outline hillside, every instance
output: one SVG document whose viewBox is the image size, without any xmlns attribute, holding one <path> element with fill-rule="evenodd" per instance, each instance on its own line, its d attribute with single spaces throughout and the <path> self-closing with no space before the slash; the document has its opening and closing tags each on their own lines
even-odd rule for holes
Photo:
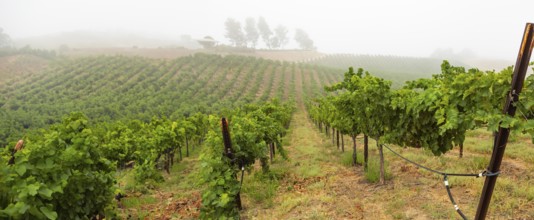
<svg viewBox="0 0 534 220">
<path fill-rule="evenodd" d="M 198 53 L 173 59 L 156 59 L 134 56 L 105 56 L 74 58 L 59 58 L 47 61 L 39 68 L 22 69 L 32 67 L 23 63 L 13 68 L 20 68 L 25 77 L 14 77 L 0 84 L 0 147 L 23 137 L 29 143 L 24 155 L 41 145 L 31 142 L 33 137 L 25 137 L 27 130 L 60 122 L 62 117 L 72 111 L 81 111 L 88 116 L 93 127 L 86 130 L 101 135 L 99 141 L 107 144 L 101 149 L 113 156 L 124 154 L 130 141 L 141 149 L 156 150 L 149 142 L 137 142 L 144 139 L 126 139 L 107 143 L 110 134 L 128 134 L 129 129 L 103 133 L 111 123 L 121 124 L 120 120 L 139 119 L 148 124 L 151 119 L 164 116 L 175 120 L 196 113 L 224 114 L 245 103 L 260 102 L 275 98 L 298 104 L 286 134 L 281 141 L 289 159 L 285 160 L 280 152 L 269 164 L 271 171 L 263 173 L 257 162 L 245 175 L 241 191 L 244 207 L 239 215 L 245 219 L 453 219 L 458 217 L 446 194 L 439 177 L 408 164 L 386 150 L 386 185 L 377 184 L 379 150 L 371 139 L 369 151 L 370 158 L 369 171 L 364 171 L 362 165 L 352 166 L 352 140 L 346 135 L 341 135 L 341 149 L 334 140 L 334 133 L 322 134 L 314 127 L 304 106 L 304 101 L 322 95 L 324 86 L 341 81 L 344 70 L 320 66 L 313 63 L 290 63 L 246 56 L 204 54 Z M 113 201 L 112 205 L 120 218 L 159 219 L 199 219 L 205 185 L 199 185 L 199 176 L 204 165 L 202 159 L 210 148 L 210 138 L 205 143 L 199 138 L 190 142 L 192 150 L 180 148 L 176 163 L 167 173 L 154 170 L 162 175 L 162 182 L 137 185 L 137 171 L 144 168 L 137 160 L 133 169 L 112 169 L 114 186 L 127 195 L 121 202 Z M 496 218 L 527 218 L 532 215 L 534 192 L 528 186 L 532 185 L 532 146 L 527 135 L 513 135 L 503 165 L 503 175 L 499 179 L 494 200 L 489 215 Z M 459 159 L 456 149 L 436 158 L 428 150 L 396 148 L 401 154 L 435 169 L 459 172 L 476 172 L 484 170 L 491 154 L 492 134 L 484 129 L 469 132 L 466 139 L 464 157 Z M 451 178 L 452 190 L 463 210 L 471 216 L 475 211 L 483 179 Z M 357 136 L 354 148 L 357 152 L 358 163 L 363 164 L 363 136 Z M 161 136 L 153 136 L 160 130 L 147 126 L 140 129 L 156 141 Z M 3 159 L 8 158 L 8 150 L 3 150 Z M 53 136 L 45 135 L 45 140 L 52 140 Z M 20 167 L 25 161 L 19 160 L 16 165 Z M 68 127 L 77 124 L 63 124 Z M 140 154 L 144 160 L 147 154 Z"/>
<path fill-rule="evenodd" d="M 48 63 L 48 60 L 37 56 L 29 55 L 23 54 L 25 55 L 1 56 L 0 59 L 0 84 L 7 81 L 11 80 L 13 78 L 20 77 L 24 77 L 31 74 L 40 72 L 45 69 Z"/>
<path fill-rule="evenodd" d="M 355 68 L 362 68 L 377 76 L 393 81 L 397 86 L 408 80 L 414 80 L 420 78 L 427 78 L 434 74 L 440 73 L 440 66 L 443 60 L 434 58 L 403 57 L 399 56 L 371 55 L 339 54 L 332 54 L 308 60 L 306 62 L 344 70 L 351 66 Z M 460 62 L 451 62 L 457 66 L 467 66 Z"/>
<path fill-rule="evenodd" d="M 264 101 L 274 98 L 285 100 L 298 98 L 301 102 L 303 94 L 313 96 L 322 92 L 323 86 L 341 79 L 342 73 L 328 68 L 320 68 L 307 65 L 230 55 L 222 57 L 217 55 L 197 54 L 171 60 L 118 56 L 104 56 L 73 59 L 57 59 L 43 72 L 0 85 L 0 113 L 3 124 L 0 133 L 0 145 L 4 145 L 7 134 L 12 133 L 12 139 L 20 138 L 18 134 L 29 128 L 36 128 L 59 122 L 63 116 L 73 111 L 81 111 L 97 122 L 125 119 L 137 119 L 148 121 L 154 116 L 163 116 L 174 118 L 194 112 L 219 113 L 246 103 Z"/>
<path fill-rule="evenodd" d="M 212 54 L 224 56 L 228 55 L 249 56 L 259 58 L 282 61 L 295 62 L 301 62 L 305 60 L 318 58 L 325 55 L 315 51 L 291 50 L 270 50 L 240 49 L 229 47 L 218 47 L 210 49 L 189 49 L 181 47 L 155 48 L 120 47 L 104 47 L 102 48 L 71 48 L 61 52 L 61 55 L 72 57 L 80 57 L 104 55 L 140 56 L 145 57 L 159 59 L 173 59 L 198 53 Z"/>
</svg>

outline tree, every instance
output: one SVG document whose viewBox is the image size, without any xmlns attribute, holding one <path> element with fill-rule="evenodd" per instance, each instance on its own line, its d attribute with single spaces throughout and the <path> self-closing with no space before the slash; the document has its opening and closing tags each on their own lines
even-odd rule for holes
<svg viewBox="0 0 534 220">
<path fill-rule="evenodd" d="M 247 43 L 250 43 L 252 48 L 255 48 L 257 44 L 259 37 L 259 33 L 257 28 L 256 25 L 255 19 L 251 17 L 250 17 L 246 19 L 245 24 L 245 30 Z"/>
<path fill-rule="evenodd" d="M 295 38 L 294 36 L 295 42 L 296 40 L 300 47 L 300 48 L 306 50 L 313 50 L 315 49 L 313 40 L 311 40 L 306 32 L 301 29 L 296 29 Z"/>
<path fill-rule="evenodd" d="M 229 39 L 232 44 L 237 47 L 241 47 L 246 45 L 246 40 L 240 23 L 234 19 L 232 18 L 228 18 L 225 23 L 226 29 L 226 33 L 225 37 Z"/>
<path fill-rule="evenodd" d="M 2 28 L 0 28 L 0 48 L 8 47 L 11 46 L 11 39 L 9 35 L 5 33 L 4 33 Z"/>
<path fill-rule="evenodd" d="M 285 26 L 281 25 L 278 25 L 274 30 L 275 37 L 271 38 L 271 46 L 274 48 L 280 48 L 287 44 L 288 40 L 288 30 Z"/>
<path fill-rule="evenodd" d="M 258 21 L 258 25 L 259 33 L 262 39 L 268 48 L 271 48 L 271 37 L 273 33 L 270 28 L 266 21 L 263 17 L 260 17 Z"/>
</svg>

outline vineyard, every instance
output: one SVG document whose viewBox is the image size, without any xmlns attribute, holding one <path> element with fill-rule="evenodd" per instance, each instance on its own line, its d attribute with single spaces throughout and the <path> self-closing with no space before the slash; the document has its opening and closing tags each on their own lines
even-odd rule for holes
<svg viewBox="0 0 534 220">
<path fill-rule="evenodd" d="M 0 72 L 7 77 L 0 82 L 0 147 L 0 208 L 0 218 L 19 219 L 323 219 L 451 219 L 474 216 L 485 179 L 499 177 L 488 214 L 491 218 L 525 219 L 534 216 L 534 175 L 531 171 L 534 164 L 534 75 L 527 76 L 521 89 L 510 92 L 518 73 L 511 67 L 498 71 L 483 71 L 456 66 L 448 62 L 410 58 L 379 57 L 390 64 L 390 71 L 375 70 L 383 65 L 371 56 L 328 56 L 298 63 L 244 56 L 195 53 L 173 59 L 157 59 L 135 56 L 60 57 L 46 61 L 25 58 L 10 64 Z M 500 171 L 488 167 L 493 150 L 495 131 L 512 130 Z M 516 116 L 502 114 L 502 105 L 518 110 Z M 522 66 L 531 69 L 527 61 Z"/>
<path fill-rule="evenodd" d="M 394 56 L 374 55 L 334 54 L 333 54 L 307 60 L 308 63 L 313 63 L 318 65 L 341 69 L 344 70 L 349 66 L 363 68 L 379 77 L 392 81 L 395 87 L 402 85 L 405 81 L 414 80 L 421 78 L 430 78 L 434 74 L 440 73 L 440 65 L 443 60 L 431 58 L 405 57 Z M 453 63 L 460 66 L 466 66 L 466 65 L 455 60 Z"/>
<path fill-rule="evenodd" d="M 303 95 L 315 96 L 322 93 L 322 87 L 339 79 L 341 75 L 331 69 L 299 64 L 237 56 L 224 56 L 197 54 L 193 56 L 182 57 L 174 60 L 155 60 L 139 57 L 105 56 L 55 61 L 46 70 L 4 83 L 0 88 L 0 113 L 3 118 L 0 133 L 0 145 L 7 144 L 6 140 L 15 141 L 25 129 L 40 128 L 59 122 L 62 116 L 75 111 L 84 112 L 92 121 L 99 122 L 127 119 L 136 119 L 148 122 L 153 116 L 166 117 L 173 119 L 197 112 L 208 113 L 220 113 L 251 102 L 264 102 L 274 98 L 282 100 L 295 100 L 296 89 L 302 90 Z M 16 137 L 8 139 L 9 133 Z"/>
</svg>

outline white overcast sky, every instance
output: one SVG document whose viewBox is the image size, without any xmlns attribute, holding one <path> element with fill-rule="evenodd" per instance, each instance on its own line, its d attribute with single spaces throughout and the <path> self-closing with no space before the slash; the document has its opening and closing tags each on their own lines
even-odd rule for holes
<svg viewBox="0 0 534 220">
<path fill-rule="evenodd" d="M 407 56 L 428 56 L 437 48 L 451 48 L 457 52 L 467 48 L 479 56 L 515 60 L 519 46 L 522 33 L 526 22 L 534 22 L 534 0 L 517 1 L 511 0 L 492 1 L 488 0 L 443 0 L 439 1 L 423 0 L 383 0 L 351 1 L 329 0 L 322 1 L 302 0 L 208 0 L 172 1 L 152 0 L 148 1 L 128 0 L 0 0 L 0 27 L 15 39 L 64 32 L 82 30 L 105 31 L 129 31 L 147 34 L 151 36 L 178 36 L 185 33 L 197 38 L 210 35 L 224 42 L 224 21 L 229 17 L 237 19 L 244 23 L 244 18 L 264 16 L 272 29 L 279 24 L 285 25 L 292 31 L 296 28 L 303 28 L 314 41 L 320 52 L 368 54 L 389 54 Z"/>
</svg>

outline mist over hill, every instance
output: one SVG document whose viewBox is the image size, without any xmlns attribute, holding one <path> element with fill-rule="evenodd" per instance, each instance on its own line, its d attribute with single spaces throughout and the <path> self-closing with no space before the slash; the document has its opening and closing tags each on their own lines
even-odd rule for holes
<svg viewBox="0 0 534 220">
<path fill-rule="evenodd" d="M 149 35 L 125 31 L 73 31 L 71 32 L 65 32 L 26 38 L 14 39 L 13 42 L 15 47 L 22 47 L 28 45 L 33 48 L 48 49 L 57 49 L 62 46 L 66 46 L 70 48 L 129 48 L 135 47 L 144 48 L 157 48 L 182 47 L 190 49 L 196 49 L 201 47 L 190 35 L 162 36 L 149 36 Z"/>
</svg>

